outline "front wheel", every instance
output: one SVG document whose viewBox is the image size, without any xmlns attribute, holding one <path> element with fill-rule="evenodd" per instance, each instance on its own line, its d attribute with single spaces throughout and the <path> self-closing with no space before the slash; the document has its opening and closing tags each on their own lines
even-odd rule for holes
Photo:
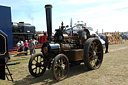
<svg viewBox="0 0 128 85">
<path fill-rule="evenodd" d="M 32 55 L 29 61 L 28 67 L 29 69 L 30 74 L 35 77 L 39 77 L 39 76 L 43 75 L 46 70 L 46 67 L 44 61 L 44 57 L 42 53 L 37 53 L 33 55 Z"/>
<path fill-rule="evenodd" d="M 57 79 L 55 80 L 60 81 L 66 78 L 69 72 L 69 61 L 66 55 L 62 54 L 58 54 L 55 58 L 52 65 L 52 71 L 54 79 Z"/>
</svg>

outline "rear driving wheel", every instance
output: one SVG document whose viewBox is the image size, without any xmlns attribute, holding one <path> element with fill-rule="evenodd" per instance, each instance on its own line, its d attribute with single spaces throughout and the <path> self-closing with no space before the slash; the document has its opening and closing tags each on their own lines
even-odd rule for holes
<svg viewBox="0 0 128 85">
<path fill-rule="evenodd" d="M 52 65 L 52 71 L 54 79 L 57 79 L 55 80 L 60 81 L 66 78 L 68 74 L 69 70 L 69 61 L 66 55 L 62 54 L 58 54 L 55 58 Z"/>
<path fill-rule="evenodd" d="M 42 53 L 37 53 L 33 55 L 32 55 L 29 61 L 28 67 L 29 69 L 30 74 L 35 77 L 39 77 L 39 76 L 43 75 L 46 70 L 46 67 L 44 61 L 44 55 L 43 57 Z"/>
<path fill-rule="evenodd" d="M 98 69 L 100 67 L 103 60 L 103 48 L 101 43 L 100 40 L 92 38 L 88 39 L 85 43 L 84 48 L 84 62 L 87 68 L 90 70 Z"/>
</svg>

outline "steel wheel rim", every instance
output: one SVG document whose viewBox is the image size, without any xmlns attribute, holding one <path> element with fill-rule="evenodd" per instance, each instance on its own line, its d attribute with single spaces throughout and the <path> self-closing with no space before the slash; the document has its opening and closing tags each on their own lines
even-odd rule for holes
<svg viewBox="0 0 128 85">
<path fill-rule="evenodd" d="M 39 55 L 35 57 L 34 58 L 31 63 L 31 68 L 32 72 L 36 75 L 42 75 L 43 72 L 44 74 L 46 67 L 44 65 L 44 58 L 40 55 Z"/>
<path fill-rule="evenodd" d="M 69 68 L 68 64 L 69 66 L 67 59 L 63 56 L 60 57 L 60 58 L 56 60 L 54 67 L 55 78 L 56 76 L 57 80 L 61 80 L 65 78 L 66 77 L 68 73 Z"/>
</svg>

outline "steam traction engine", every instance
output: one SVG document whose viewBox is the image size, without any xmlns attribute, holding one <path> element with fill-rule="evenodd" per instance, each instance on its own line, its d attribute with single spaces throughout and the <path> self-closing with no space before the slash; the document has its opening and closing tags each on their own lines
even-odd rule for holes
<svg viewBox="0 0 128 85">
<path fill-rule="evenodd" d="M 85 66 L 90 70 L 94 70 L 99 68 L 101 65 L 103 58 L 103 50 L 101 42 L 98 39 L 90 38 L 90 34 L 88 30 L 84 27 L 78 28 L 77 32 L 75 33 L 73 33 L 73 28 L 71 28 L 71 35 L 68 35 L 68 31 L 62 23 L 60 28 L 58 29 L 56 29 L 56 33 L 55 34 L 54 39 L 52 39 L 52 31 L 51 10 L 52 6 L 50 5 L 45 5 L 46 11 L 47 30 L 48 34 L 48 40 L 49 42 L 44 43 L 42 46 L 41 53 L 37 53 L 32 56 L 29 61 L 29 63 L 28 65 L 30 74 L 35 77 L 39 77 L 39 76 L 43 75 L 46 70 L 46 68 L 50 69 L 51 67 L 52 71 L 53 77 L 58 81 L 62 80 L 67 77 L 68 71 L 69 73 L 69 68 L 70 66 L 79 65 L 84 62 Z"/>
</svg>

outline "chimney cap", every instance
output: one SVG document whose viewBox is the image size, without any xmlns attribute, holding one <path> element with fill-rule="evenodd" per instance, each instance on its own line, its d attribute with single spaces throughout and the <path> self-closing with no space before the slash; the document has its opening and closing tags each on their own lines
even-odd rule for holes
<svg viewBox="0 0 128 85">
<path fill-rule="evenodd" d="M 51 4 L 47 4 L 46 6 L 45 4 L 45 8 L 52 8 L 52 5 Z"/>
</svg>

